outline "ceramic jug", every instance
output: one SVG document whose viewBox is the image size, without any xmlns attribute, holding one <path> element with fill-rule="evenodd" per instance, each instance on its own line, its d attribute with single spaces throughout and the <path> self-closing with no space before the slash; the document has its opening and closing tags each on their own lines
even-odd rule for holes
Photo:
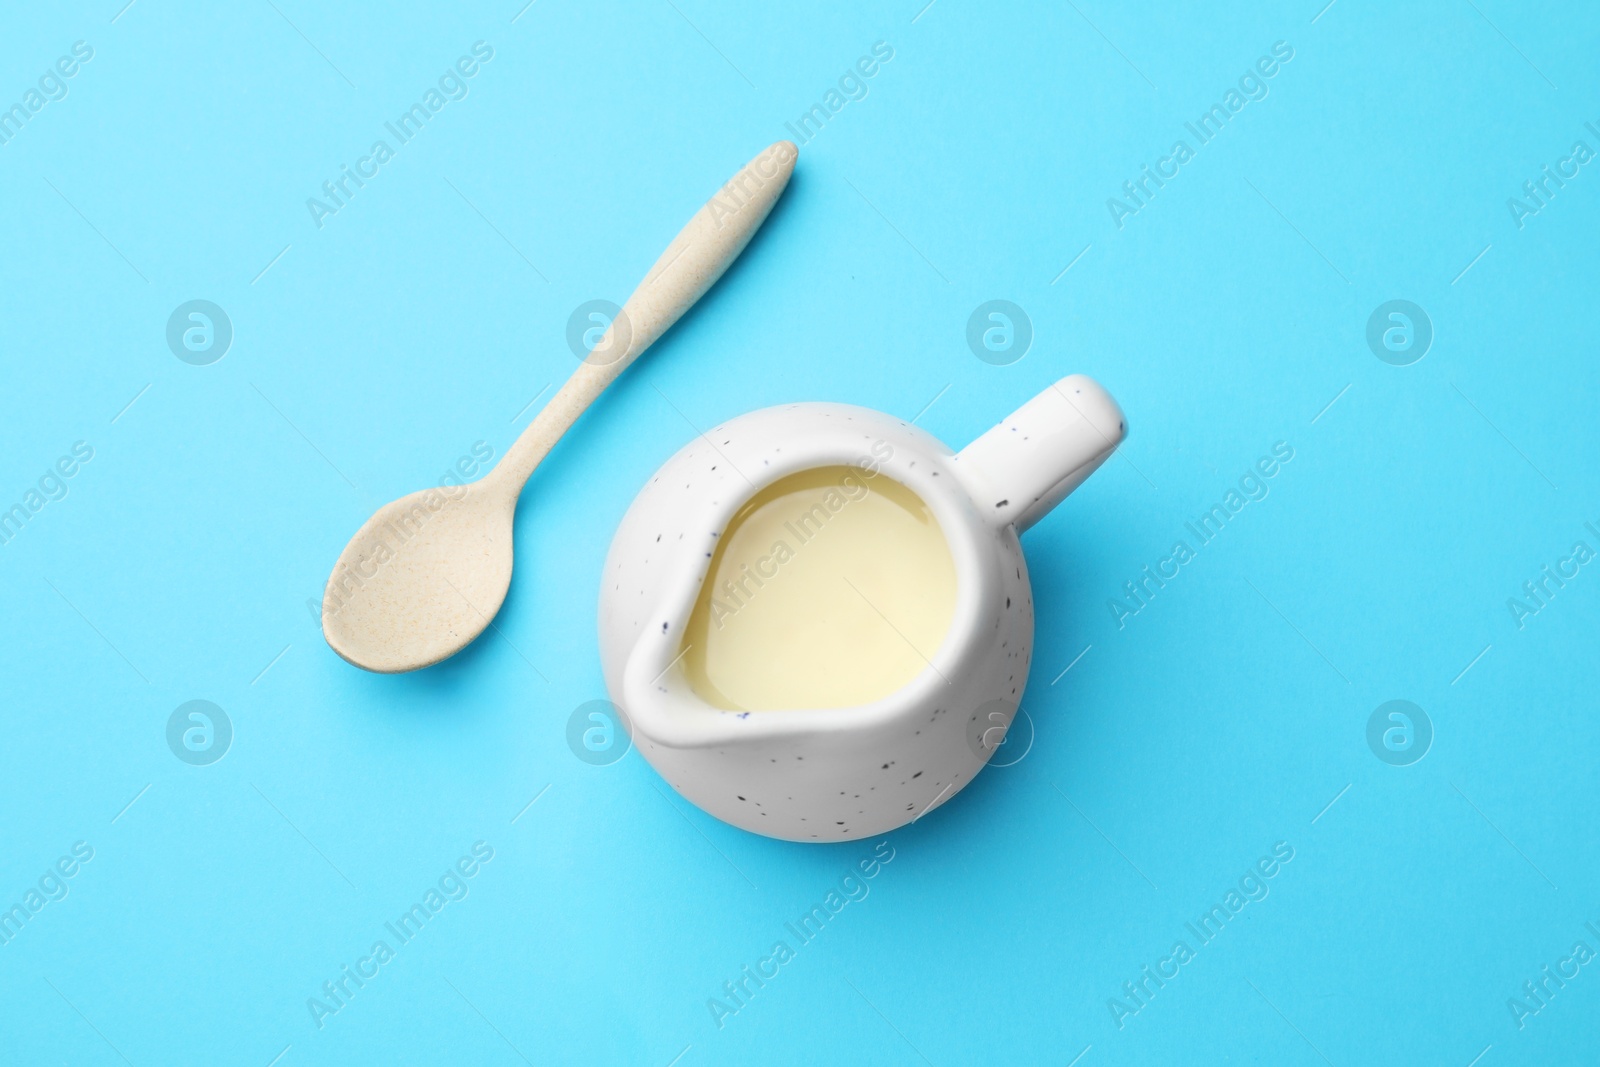
<svg viewBox="0 0 1600 1067">
<path fill-rule="evenodd" d="M 1089 377 L 1074 375 L 1059 380 L 958 453 L 915 425 L 873 410 L 833 403 L 797 403 L 751 412 L 715 427 L 678 451 L 638 494 L 615 535 L 605 563 L 599 613 L 600 645 L 607 688 L 640 752 L 679 794 L 719 819 L 762 835 L 803 842 L 829 842 L 872 836 L 916 820 L 970 783 L 1001 741 L 1021 700 L 1031 660 L 1034 619 L 1028 572 L 1018 535 L 1049 512 L 1105 461 L 1127 434 L 1124 416 L 1112 397 Z M 911 683 L 872 704 L 844 708 L 732 711 L 713 706 L 690 685 L 683 666 L 684 634 L 721 533 L 744 502 L 779 479 L 814 468 L 852 466 L 892 479 L 920 497 L 939 524 L 955 568 L 954 613 L 943 641 Z"/>
</svg>

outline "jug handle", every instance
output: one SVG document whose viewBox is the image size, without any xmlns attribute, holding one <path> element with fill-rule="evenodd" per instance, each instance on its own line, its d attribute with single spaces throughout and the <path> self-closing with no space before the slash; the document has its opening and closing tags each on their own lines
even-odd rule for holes
<svg viewBox="0 0 1600 1067">
<path fill-rule="evenodd" d="M 1057 381 L 955 455 L 953 468 L 983 514 L 997 526 L 1015 525 L 1019 533 L 1034 524 L 1076 488 L 1106 460 L 1126 436 L 1126 419 L 1114 399 L 1092 378 L 1075 374 Z"/>
</svg>

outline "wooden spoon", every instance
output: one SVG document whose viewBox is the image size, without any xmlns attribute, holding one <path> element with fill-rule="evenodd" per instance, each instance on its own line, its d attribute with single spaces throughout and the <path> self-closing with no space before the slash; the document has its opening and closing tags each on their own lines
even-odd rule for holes
<svg viewBox="0 0 1600 1067">
<path fill-rule="evenodd" d="M 778 141 L 759 154 L 701 208 L 666 249 L 585 359 L 489 474 L 469 485 L 431 489 L 407 495 L 379 509 L 350 540 L 333 569 L 322 602 L 322 627 L 329 646 L 349 663 L 374 672 L 397 673 L 430 666 L 458 652 L 482 632 L 499 609 L 508 589 L 513 567 L 513 520 L 519 495 L 533 470 L 599 394 L 708 290 L 751 240 L 789 181 L 799 151 L 791 141 Z"/>
</svg>

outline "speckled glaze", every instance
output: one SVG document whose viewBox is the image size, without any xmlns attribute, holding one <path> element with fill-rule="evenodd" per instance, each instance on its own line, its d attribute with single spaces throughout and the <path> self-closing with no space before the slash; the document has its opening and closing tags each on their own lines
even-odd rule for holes
<svg viewBox="0 0 1600 1067">
<path fill-rule="evenodd" d="M 1021 700 L 1031 659 L 1034 617 L 1028 574 L 1018 536 L 1093 472 L 1125 437 L 1126 422 L 1114 400 L 1093 380 L 1075 374 L 1056 383 L 958 454 L 916 426 L 876 411 L 832 403 L 802 403 L 756 411 L 715 427 L 675 454 L 641 491 L 621 523 L 606 560 L 599 612 L 600 647 L 608 691 L 625 714 L 640 752 L 680 794 L 725 822 L 768 836 L 803 842 L 839 841 L 874 835 L 914 821 L 968 785 L 993 752 Z M 926 502 L 939 522 L 955 562 L 958 595 L 950 630 L 926 669 L 904 688 L 873 704 L 844 709 L 735 712 L 710 707 L 690 687 L 679 664 L 683 631 L 725 525 L 748 497 L 779 478 L 814 467 L 865 464 L 910 488 Z"/>
</svg>

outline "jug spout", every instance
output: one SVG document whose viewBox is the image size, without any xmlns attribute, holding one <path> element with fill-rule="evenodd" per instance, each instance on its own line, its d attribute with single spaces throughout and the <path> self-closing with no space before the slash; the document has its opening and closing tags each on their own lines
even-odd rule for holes
<svg viewBox="0 0 1600 1067">
<path fill-rule="evenodd" d="M 1106 460 L 1126 436 L 1126 419 L 1114 399 L 1096 381 L 1084 375 L 1071 375 L 1054 383 L 956 454 L 954 468 L 982 512 L 998 526 L 1014 524 L 1020 533 L 1042 518 Z"/>
</svg>

